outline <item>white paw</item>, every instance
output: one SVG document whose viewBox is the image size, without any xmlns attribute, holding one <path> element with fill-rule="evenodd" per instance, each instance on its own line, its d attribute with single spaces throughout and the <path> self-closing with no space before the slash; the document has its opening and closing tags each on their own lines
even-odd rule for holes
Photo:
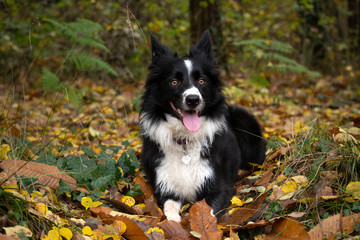
<svg viewBox="0 0 360 240">
<path fill-rule="evenodd" d="M 181 221 L 181 217 L 180 217 L 179 213 L 181 206 L 181 202 L 168 199 L 164 204 L 164 213 L 168 220 L 172 220 L 176 222 L 180 222 Z"/>
<path fill-rule="evenodd" d="M 180 222 L 181 221 L 181 217 L 178 213 L 170 212 L 166 212 L 164 213 L 167 218 L 170 222 L 170 220 L 177 222 Z"/>
</svg>

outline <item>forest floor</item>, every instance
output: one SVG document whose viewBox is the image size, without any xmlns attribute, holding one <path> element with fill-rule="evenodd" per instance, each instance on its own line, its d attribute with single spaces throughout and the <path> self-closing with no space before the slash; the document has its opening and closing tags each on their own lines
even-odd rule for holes
<svg viewBox="0 0 360 240">
<path fill-rule="evenodd" d="M 41 90 L 31 90 L 21 94 L 14 94 L 10 87 L 3 86 L 0 98 L 0 206 L 0 239 L 7 239 L 182 239 L 336 239 L 360 236 L 360 93 L 350 89 L 344 79 L 324 77 L 311 87 L 290 87 L 297 79 L 290 79 L 289 84 L 275 85 L 268 90 L 251 84 L 240 78 L 232 81 L 224 90 L 229 102 L 242 105 L 256 115 L 264 130 L 264 136 L 267 140 L 267 159 L 263 166 L 254 166 L 254 171 L 236 182 L 236 195 L 225 215 L 217 221 L 210 214 L 209 208 L 204 201 L 188 204 L 183 207 L 181 224 L 167 220 L 159 208 L 140 168 L 141 142 L 138 126 L 140 93 L 132 86 L 123 86 L 118 92 L 112 87 L 101 85 L 87 79 L 80 80 L 77 85 L 82 91 L 82 103 L 80 108 L 75 109 L 68 100 L 66 92 L 46 93 Z"/>
</svg>

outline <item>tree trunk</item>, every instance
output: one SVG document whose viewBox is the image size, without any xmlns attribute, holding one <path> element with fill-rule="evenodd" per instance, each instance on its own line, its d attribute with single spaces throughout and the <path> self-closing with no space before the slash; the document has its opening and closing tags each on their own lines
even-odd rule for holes
<svg viewBox="0 0 360 240">
<path fill-rule="evenodd" d="M 221 27 L 219 0 L 190 0 L 189 4 L 190 14 L 190 35 L 191 43 L 194 44 L 199 40 L 202 34 L 206 29 L 210 29 L 212 35 L 214 55 L 222 67 L 226 68 L 226 55 L 224 50 L 225 46 L 222 33 L 222 25 Z"/>
</svg>

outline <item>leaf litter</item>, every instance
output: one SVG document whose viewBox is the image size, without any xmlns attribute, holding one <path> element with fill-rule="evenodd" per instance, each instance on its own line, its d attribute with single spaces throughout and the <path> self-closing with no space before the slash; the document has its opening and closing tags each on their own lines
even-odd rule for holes
<svg viewBox="0 0 360 240">
<path fill-rule="evenodd" d="M 228 99 L 233 103 L 243 103 L 253 111 L 263 125 L 265 136 L 268 142 L 266 163 L 262 166 L 254 166 L 254 173 L 242 172 L 235 186 L 236 193 L 229 208 L 224 210 L 225 214 L 217 221 L 210 213 L 210 208 L 204 200 L 186 206 L 182 211 L 182 223 L 168 221 L 158 206 L 150 186 L 141 171 L 138 159 L 141 154 L 141 141 L 137 124 L 139 116 L 137 111 L 135 89 L 125 86 L 121 92 L 84 79 L 83 106 L 79 109 L 74 109 L 65 95 L 58 98 L 50 94 L 40 96 L 37 91 L 31 91 L 20 100 L 0 97 L 3 107 L 0 112 L 3 136 L 0 147 L 0 164 L 1 198 L 7 200 L 26 201 L 28 214 L 37 217 L 39 224 L 29 219 L 20 224 L 8 218 L 1 233 L 11 237 L 21 237 L 49 239 L 178 239 L 321 239 L 325 237 L 329 239 L 352 234 L 359 235 L 359 198 L 358 165 L 350 165 L 342 170 L 339 163 L 359 156 L 359 104 L 341 105 L 337 108 L 327 106 L 326 98 L 289 98 L 301 101 L 294 104 L 284 101 L 275 101 L 271 96 L 248 89 L 254 93 L 251 102 L 247 99 Z M 339 205 L 349 204 L 347 209 L 336 211 L 325 207 L 330 204 Z M 341 189 L 342 178 L 351 171 L 355 174 Z M 298 89 L 298 97 L 310 93 L 309 89 Z M 36 231 L 36 224 L 44 226 L 41 231 Z M 291 92 L 284 89 L 284 97 Z M 2 212 L 1 216 L 7 216 L 7 212 Z M 10 211 L 11 207 L 1 207 Z"/>
</svg>

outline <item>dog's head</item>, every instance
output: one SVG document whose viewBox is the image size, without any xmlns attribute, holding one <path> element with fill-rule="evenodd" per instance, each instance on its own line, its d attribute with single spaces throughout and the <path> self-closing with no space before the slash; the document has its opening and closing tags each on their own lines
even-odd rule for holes
<svg viewBox="0 0 360 240">
<path fill-rule="evenodd" d="M 152 109 L 155 111 L 170 114 L 180 119 L 188 130 L 195 133 L 201 126 L 200 116 L 204 116 L 211 114 L 212 108 L 222 100 L 221 90 L 221 85 L 218 72 L 214 66 L 212 54 L 212 48 L 210 32 L 206 29 L 198 43 L 191 47 L 189 55 L 182 58 L 161 43 L 155 36 L 151 35 L 152 61 L 150 68 L 150 72 L 145 87 L 145 93 L 143 99 L 143 109 Z"/>
</svg>

